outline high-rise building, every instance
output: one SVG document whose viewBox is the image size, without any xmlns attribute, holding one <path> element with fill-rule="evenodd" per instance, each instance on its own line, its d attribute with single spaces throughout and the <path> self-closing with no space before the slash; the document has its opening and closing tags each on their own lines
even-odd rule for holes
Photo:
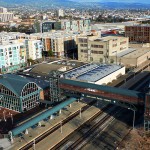
<svg viewBox="0 0 150 150">
<path fill-rule="evenodd" d="M 125 29 L 125 36 L 128 37 L 129 37 L 129 41 L 132 42 L 148 43 L 150 43 L 150 25 L 146 25 L 146 24 L 144 25 L 140 25 L 126 26 Z"/>
<path fill-rule="evenodd" d="M 14 14 L 12 13 L 7 12 L 5 13 L 0 13 L 0 21 L 2 22 L 6 22 L 12 20 L 13 20 L 14 16 Z"/>
<path fill-rule="evenodd" d="M 7 8 L 1 7 L 0 8 L 0 13 L 7 13 Z"/>
<path fill-rule="evenodd" d="M 60 9 L 58 11 L 58 17 L 64 17 L 64 10 Z"/>
</svg>

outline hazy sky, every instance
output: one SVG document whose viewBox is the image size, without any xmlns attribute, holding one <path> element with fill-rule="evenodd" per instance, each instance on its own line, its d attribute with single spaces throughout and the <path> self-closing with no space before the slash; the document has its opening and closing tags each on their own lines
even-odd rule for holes
<svg viewBox="0 0 150 150">
<path fill-rule="evenodd" d="M 133 2 L 137 3 L 135 2 L 140 3 L 146 3 L 150 4 L 150 0 L 71 0 L 74 1 L 78 1 L 76 2 L 80 1 L 83 2 L 81 1 L 89 2 L 87 1 L 91 2 L 95 1 L 96 2 L 126 2 L 133 3 Z"/>
</svg>

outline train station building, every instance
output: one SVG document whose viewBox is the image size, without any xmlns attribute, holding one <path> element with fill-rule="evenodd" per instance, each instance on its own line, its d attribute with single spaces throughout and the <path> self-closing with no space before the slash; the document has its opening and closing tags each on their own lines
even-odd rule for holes
<svg viewBox="0 0 150 150">
<path fill-rule="evenodd" d="M 17 75 L 13 74 L 6 74 L 4 75 L 0 75 L 0 106 L 1 106 L 8 109 L 19 112 L 23 112 L 31 109 L 35 107 L 36 107 L 38 101 L 40 97 L 40 93 L 41 89 L 35 82 L 31 82 L 31 81 L 27 79 L 22 76 Z"/>
</svg>

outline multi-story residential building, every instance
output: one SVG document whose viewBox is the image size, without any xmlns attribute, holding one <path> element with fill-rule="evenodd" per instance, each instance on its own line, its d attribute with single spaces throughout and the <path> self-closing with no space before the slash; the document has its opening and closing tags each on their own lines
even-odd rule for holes
<svg viewBox="0 0 150 150">
<path fill-rule="evenodd" d="M 60 22 L 52 21 L 45 21 L 41 23 L 40 27 L 40 31 L 43 33 L 44 32 L 48 32 L 52 30 L 61 30 L 61 23 Z"/>
<path fill-rule="evenodd" d="M 64 10 L 60 9 L 58 11 L 58 17 L 64 17 Z"/>
<path fill-rule="evenodd" d="M 129 41 L 132 42 L 148 43 L 150 43 L 150 25 L 146 25 L 146 24 L 144 25 L 140 25 L 126 26 L 125 29 L 125 36 L 128 37 L 129 37 Z"/>
<path fill-rule="evenodd" d="M 100 38 L 96 36 L 91 36 L 92 35 L 88 36 L 80 37 L 78 39 L 78 60 L 86 61 L 99 62 L 104 63 L 111 62 L 111 60 L 110 56 L 114 56 L 113 55 L 125 50 L 128 48 L 128 38 L 124 37 L 118 37 L 110 36 L 102 38 Z"/>
<path fill-rule="evenodd" d="M 32 39 L 41 40 L 43 44 L 43 51 L 52 51 L 54 56 L 58 57 L 62 57 L 67 56 L 72 53 L 77 49 L 77 37 L 81 35 L 77 33 L 76 33 L 69 31 L 71 32 L 59 31 L 51 31 L 53 32 L 43 33 L 42 34 L 40 33 L 32 34 L 27 38 Z"/>
<path fill-rule="evenodd" d="M 27 36 L 26 35 L 25 33 L 15 32 L 1 32 L 0 35 L 0 43 L 5 42 L 9 42 L 11 40 L 23 39 Z"/>
<path fill-rule="evenodd" d="M 70 32 L 68 31 L 79 32 L 86 32 L 91 30 L 91 27 L 90 20 L 86 19 L 84 20 L 71 20 L 73 21 L 68 20 L 52 21 L 44 21 L 40 23 L 39 23 L 36 21 L 34 25 L 34 29 L 36 33 L 40 32 L 44 33 L 42 32 L 48 32 L 52 30 L 62 30 L 66 31 Z"/>
<path fill-rule="evenodd" d="M 14 16 L 14 14 L 12 13 L 7 12 L 5 13 L 0 13 L 0 21 L 2 22 L 6 22 L 12 20 L 13 20 Z"/>
<path fill-rule="evenodd" d="M 26 61 L 26 50 L 24 44 L 24 43 L 14 40 L 15 41 L 5 42 L 1 43 L 0 46 L 0 68 L 1 72 L 10 72 L 15 70 L 21 67 L 20 66 L 20 65 L 24 65 Z"/>
<path fill-rule="evenodd" d="M 35 60 L 41 58 L 42 58 L 43 45 L 41 41 L 39 40 L 30 39 L 26 39 L 25 41 L 26 49 L 27 59 L 30 59 Z"/>
<path fill-rule="evenodd" d="M 0 13 L 6 13 L 7 12 L 7 8 L 1 7 L 0 8 Z"/>
</svg>

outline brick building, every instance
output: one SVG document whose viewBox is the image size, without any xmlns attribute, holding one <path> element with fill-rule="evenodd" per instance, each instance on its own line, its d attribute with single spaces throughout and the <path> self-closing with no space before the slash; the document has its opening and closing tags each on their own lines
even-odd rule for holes
<svg viewBox="0 0 150 150">
<path fill-rule="evenodd" d="M 150 43 L 150 25 L 134 25 L 132 26 L 126 26 L 125 29 L 125 36 L 128 37 L 129 37 L 129 41 L 132 42 L 148 43 Z"/>
</svg>

